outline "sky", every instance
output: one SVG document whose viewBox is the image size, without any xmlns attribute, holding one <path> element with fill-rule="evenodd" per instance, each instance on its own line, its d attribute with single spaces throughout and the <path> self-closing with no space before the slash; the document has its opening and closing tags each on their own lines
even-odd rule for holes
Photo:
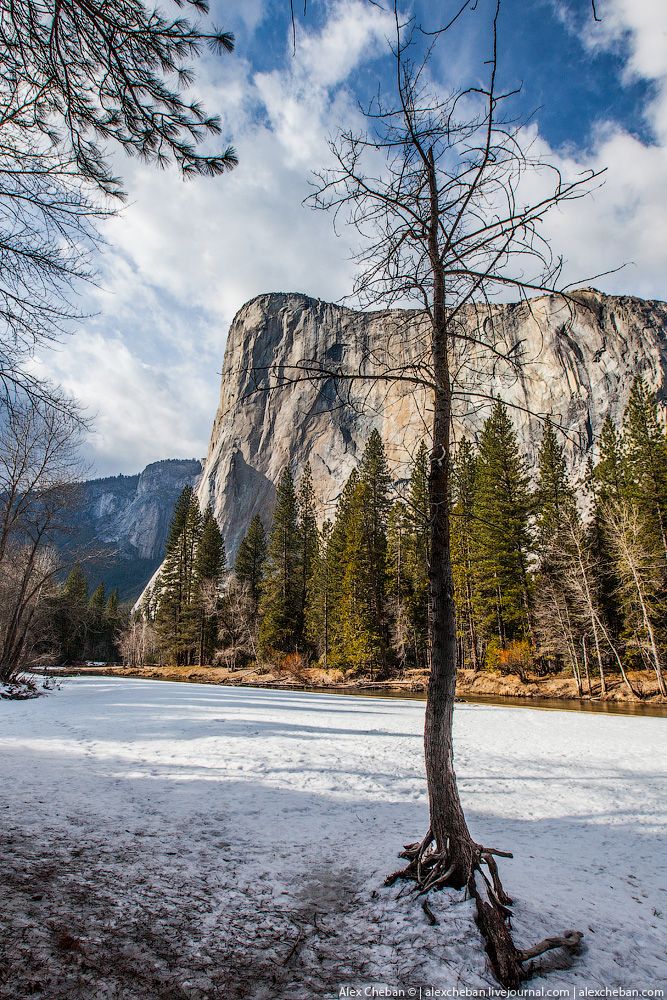
<svg viewBox="0 0 667 1000">
<path fill-rule="evenodd" d="M 359 121 L 358 103 L 390 83 L 391 61 L 388 44 L 393 18 L 372 0 L 308 0 L 305 14 L 297 0 L 296 52 L 293 43 L 288 0 L 212 0 L 211 20 L 237 37 L 233 55 L 206 55 L 197 63 L 194 92 L 223 123 L 221 146 L 231 142 L 238 152 L 239 167 L 222 177 L 182 181 L 172 169 L 162 172 L 112 151 L 115 168 L 123 176 L 130 199 L 119 214 L 102 225 L 106 245 L 97 258 L 98 284 L 83 291 L 78 304 L 89 316 L 60 346 L 35 358 L 36 369 L 60 383 L 86 407 L 94 426 L 83 447 L 91 476 L 134 474 L 154 460 L 205 456 L 216 407 L 227 330 L 240 306 L 256 295 L 271 291 L 300 292 L 333 302 L 352 292 L 355 233 L 303 204 L 311 189 L 312 172 L 331 163 L 327 140 Z M 564 280 L 609 292 L 667 300 L 667 4 L 662 0 L 596 0 L 597 22 L 589 0 L 502 0 L 498 26 L 499 84 L 514 92 L 512 112 L 530 121 L 533 149 L 571 177 L 588 168 L 605 171 L 602 184 L 583 200 L 562 207 L 547 219 L 546 231 L 555 252 L 565 258 Z M 496 0 L 476 0 L 436 48 L 429 67 L 433 83 L 443 94 L 484 77 Z M 449 0 L 405 0 L 402 11 L 430 30 L 460 6 Z"/>
</svg>

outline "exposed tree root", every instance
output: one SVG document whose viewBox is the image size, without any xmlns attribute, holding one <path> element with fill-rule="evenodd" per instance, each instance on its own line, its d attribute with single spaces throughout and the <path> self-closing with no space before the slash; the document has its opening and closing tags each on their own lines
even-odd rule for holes
<svg viewBox="0 0 667 1000">
<path fill-rule="evenodd" d="M 476 922 L 485 942 L 485 949 L 498 982 L 506 989 L 516 989 L 530 976 L 532 969 L 524 969 L 524 963 L 550 950 L 562 947 L 570 950 L 578 946 L 583 936 L 579 931 L 565 931 L 562 936 L 548 937 L 538 944 L 523 950 L 517 948 L 513 941 L 510 926 L 512 900 L 503 889 L 495 859 L 496 855 L 511 858 L 513 854 L 492 848 L 486 848 L 472 842 L 465 845 L 463 850 L 439 852 L 432 833 L 430 829 L 421 842 L 407 845 L 399 856 L 409 861 L 406 867 L 389 875 L 384 885 L 391 885 L 398 880 L 415 881 L 418 895 L 447 887 L 459 889 L 465 887 L 477 904 Z M 431 922 L 435 923 L 435 917 L 423 900 L 424 911 Z"/>
</svg>

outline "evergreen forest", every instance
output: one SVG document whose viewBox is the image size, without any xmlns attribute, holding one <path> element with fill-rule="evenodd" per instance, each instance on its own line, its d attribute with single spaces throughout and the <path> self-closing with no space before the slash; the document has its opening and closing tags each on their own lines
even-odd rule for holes
<svg viewBox="0 0 667 1000">
<path fill-rule="evenodd" d="M 635 671 L 650 671 L 661 694 L 666 694 L 663 663 L 667 649 L 667 441 L 654 394 L 636 378 L 620 428 L 605 420 L 584 480 L 574 483 L 567 473 L 565 438 L 548 418 L 543 422 L 536 469 L 531 477 L 508 407 L 496 400 L 476 440 L 459 441 L 451 466 L 452 550 L 456 596 L 460 668 L 530 676 L 563 673 L 574 677 L 579 694 L 604 693 L 613 675 L 636 697 L 644 693 Z M 359 464 L 342 486 L 332 518 L 321 517 L 309 465 L 297 471 L 285 466 L 278 484 L 272 524 L 265 527 L 255 515 L 231 568 L 226 565 L 224 543 L 211 510 L 202 513 L 191 487 L 184 490 L 175 507 L 162 571 L 120 640 L 124 658 L 131 663 L 225 664 L 232 669 L 261 664 L 296 671 L 310 664 L 352 676 L 385 679 L 428 667 L 429 455 L 426 442 L 417 449 L 407 481 L 393 481 L 380 433 L 372 431 Z"/>
</svg>

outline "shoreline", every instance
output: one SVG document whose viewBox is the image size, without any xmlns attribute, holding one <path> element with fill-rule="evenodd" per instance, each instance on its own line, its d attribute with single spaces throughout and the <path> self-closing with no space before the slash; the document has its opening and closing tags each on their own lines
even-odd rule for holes
<svg viewBox="0 0 667 1000">
<path fill-rule="evenodd" d="M 138 667 L 77 665 L 73 666 L 43 668 L 43 672 L 51 676 L 113 676 L 226 686 L 294 690 L 311 690 L 332 693 L 421 698 L 427 694 L 427 673 L 414 671 L 405 677 L 378 681 L 368 677 L 349 679 L 333 678 L 320 668 L 309 668 L 290 674 L 278 671 L 243 670 L 231 671 L 224 667 L 194 666 Z M 639 709 L 643 706 L 667 711 L 667 703 L 659 694 L 656 681 L 648 672 L 633 671 L 629 677 L 635 688 L 644 693 L 644 698 L 633 698 L 620 679 L 613 675 L 607 678 L 607 694 L 601 694 L 598 681 L 592 686 L 592 697 L 578 692 L 573 678 L 557 676 L 546 678 L 529 677 L 524 681 L 513 675 L 505 676 L 463 669 L 458 672 L 456 694 L 460 699 L 466 696 L 523 702 L 527 705 L 535 701 L 560 702 L 565 708 L 568 703 L 615 706 Z"/>
</svg>

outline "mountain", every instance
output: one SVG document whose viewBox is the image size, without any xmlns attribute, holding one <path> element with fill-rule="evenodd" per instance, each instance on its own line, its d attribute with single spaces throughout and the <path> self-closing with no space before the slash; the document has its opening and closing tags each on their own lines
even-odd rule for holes
<svg viewBox="0 0 667 1000">
<path fill-rule="evenodd" d="M 83 558 L 82 568 L 92 588 L 102 580 L 108 593 L 118 585 L 121 600 L 136 599 L 164 556 L 165 540 L 177 497 L 186 485 L 195 485 L 203 469 L 200 459 L 158 461 L 147 466 L 141 474 L 97 479 L 82 483 L 79 490 L 78 505 L 72 530 L 60 540 L 59 548 L 70 559 Z"/>
<path fill-rule="evenodd" d="M 198 492 L 202 505 L 212 504 L 232 560 L 255 512 L 269 530 L 276 486 L 282 468 L 289 463 L 296 475 L 308 460 L 311 464 L 316 491 L 324 513 L 332 514 L 337 496 L 375 426 L 383 436 L 396 477 L 407 477 L 410 459 L 430 425 L 426 327 L 420 313 L 401 311 L 360 312 L 297 294 L 262 294 L 242 307 L 230 327 L 222 370 L 221 394 Z M 607 413 L 619 425 L 635 373 L 645 377 L 663 403 L 667 395 L 667 304 L 623 296 L 608 296 L 594 289 L 579 289 L 568 298 L 544 295 L 522 303 L 471 307 L 460 318 L 460 344 L 452 368 L 457 382 L 454 433 L 476 436 L 489 410 L 482 397 L 492 393 L 508 402 L 521 438 L 533 464 L 541 435 L 540 417 L 549 414 L 562 428 L 571 471 L 580 473 Z M 358 376 L 338 383 L 332 378 L 305 379 L 304 368 Z M 380 366 L 390 380 L 381 386 L 358 378 Z M 390 379 L 400 369 L 414 380 L 407 386 Z"/>
</svg>

